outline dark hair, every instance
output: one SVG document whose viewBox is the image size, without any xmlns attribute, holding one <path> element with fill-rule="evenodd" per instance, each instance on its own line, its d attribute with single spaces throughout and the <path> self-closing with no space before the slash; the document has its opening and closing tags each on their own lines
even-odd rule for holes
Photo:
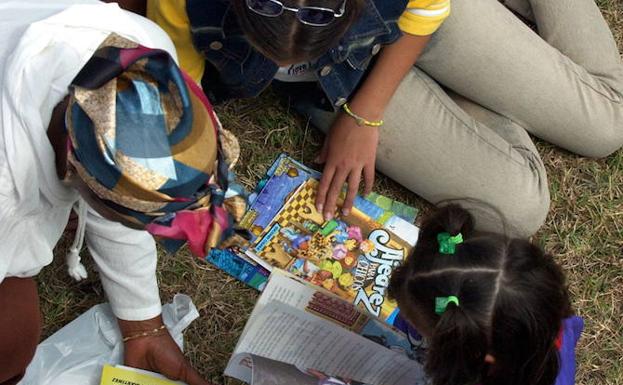
<svg viewBox="0 0 623 385">
<path fill-rule="evenodd" d="M 404 264 L 393 273 L 389 290 L 391 296 L 396 299 L 407 318 L 416 315 L 421 324 L 432 332 L 425 368 L 434 385 L 457 385 L 462 384 L 553 385 L 559 369 L 559 358 L 555 344 L 564 318 L 572 314 L 563 273 L 552 257 L 527 240 L 509 238 L 499 234 L 474 232 L 474 220 L 470 213 L 456 205 L 450 205 L 440 209 L 423 224 L 418 242 L 413 253 Z M 465 242 L 457 245 L 454 255 L 440 254 L 437 236 L 441 231 L 454 235 L 462 233 Z M 435 314 L 435 297 L 457 296 L 460 304 L 450 303 L 442 315 Z M 492 365 L 485 362 L 486 354 L 492 355 L 495 361 Z"/>
<path fill-rule="evenodd" d="M 298 21 L 294 12 L 285 11 L 278 17 L 267 17 L 257 14 L 249 9 L 246 4 L 246 0 L 230 0 L 239 24 L 249 42 L 260 52 L 269 58 L 277 62 L 290 61 L 303 61 L 316 59 L 338 44 L 339 41 L 363 10 L 363 0 L 314 0 L 312 5 L 338 10 L 341 5 L 345 1 L 345 14 L 328 25 L 323 27 L 309 26 Z M 310 0 L 281 0 L 286 6 L 299 7 L 309 4 Z"/>
</svg>

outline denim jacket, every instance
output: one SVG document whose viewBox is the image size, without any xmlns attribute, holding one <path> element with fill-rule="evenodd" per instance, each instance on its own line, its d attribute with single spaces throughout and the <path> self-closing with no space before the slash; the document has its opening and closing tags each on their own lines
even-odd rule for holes
<svg viewBox="0 0 623 385">
<path fill-rule="evenodd" d="M 278 70 L 278 65 L 254 49 L 247 41 L 238 24 L 229 0 L 187 0 L 186 7 L 191 26 L 191 32 L 194 45 L 206 57 L 206 72 L 204 76 L 204 90 L 212 100 L 216 102 L 234 98 L 255 97 L 270 84 Z M 337 45 L 313 63 L 312 68 L 317 75 L 319 85 L 324 94 L 320 104 L 327 109 L 339 107 L 347 101 L 363 77 L 374 55 L 378 53 L 382 46 L 396 41 L 401 35 L 397 22 L 401 14 L 405 11 L 407 0 L 364 0 L 365 4 L 363 14 L 349 29 Z"/>
</svg>

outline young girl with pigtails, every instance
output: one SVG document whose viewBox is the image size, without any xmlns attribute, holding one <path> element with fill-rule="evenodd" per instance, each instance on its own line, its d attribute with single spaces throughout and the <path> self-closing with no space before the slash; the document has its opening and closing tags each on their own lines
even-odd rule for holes
<svg viewBox="0 0 623 385">
<path fill-rule="evenodd" d="M 425 360 L 425 368 L 434 385 L 569 385 L 573 384 L 574 361 L 573 350 L 582 327 L 582 319 L 573 317 L 563 273 L 552 257 L 527 240 L 474 230 L 474 219 L 468 211 L 456 205 L 450 205 L 440 209 L 423 224 L 417 245 L 405 264 L 393 273 L 389 294 L 397 300 L 403 316 L 428 342 L 428 353 Z"/>
</svg>

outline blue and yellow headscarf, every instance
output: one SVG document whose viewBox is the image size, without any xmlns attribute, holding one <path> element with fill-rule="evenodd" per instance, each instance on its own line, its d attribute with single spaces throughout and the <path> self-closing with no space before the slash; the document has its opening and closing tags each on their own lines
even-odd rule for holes
<svg viewBox="0 0 623 385">
<path fill-rule="evenodd" d="M 244 211 L 244 201 L 239 198 L 224 200 L 230 176 L 228 163 L 236 160 L 239 150 L 235 137 L 221 128 L 211 105 L 197 84 L 182 71 L 166 51 L 147 48 L 113 34 L 105 40 L 70 85 L 70 100 L 66 115 L 66 125 L 68 133 L 68 160 L 81 178 L 105 204 L 131 223 L 145 229 L 157 237 L 170 240 L 162 243 L 171 251 L 187 241 L 192 252 L 201 258 L 232 231 L 233 223 Z"/>
</svg>

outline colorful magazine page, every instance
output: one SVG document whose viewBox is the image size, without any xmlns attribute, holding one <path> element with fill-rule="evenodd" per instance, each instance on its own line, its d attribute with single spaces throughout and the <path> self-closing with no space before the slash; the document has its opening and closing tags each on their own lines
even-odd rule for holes
<svg viewBox="0 0 623 385">
<path fill-rule="evenodd" d="M 372 203 L 383 210 L 385 216 L 395 215 L 412 224 L 414 223 L 418 213 L 418 209 L 378 193 L 373 192 L 362 198 L 364 200 Z M 307 166 L 291 158 L 287 154 L 282 153 L 268 170 L 265 177 L 258 184 L 258 193 L 268 181 L 278 170 L 283 169 L 284 165 L 297 168 L 300 172 L 307 175 L 311 178 L 320 180 L 322 173 Z M 382 220 L 376 219 L 382 223 Z M 374 215 L 368 214 L 372 217 Z"/>
<path fill-rule="evenodd" d="M 259 236 L 251 248 L 256 255 L 270 265 L 287 271 L 312 283 L 336 294 L 372 314 L 392 324 L 398 312 L 395 302 L 387 298 L 387 289 L 391 274 L 396 267 L 403 263 L 413 246 L 356 208 L 347 216 L 342 216 L 336 212 L 336 217 L 329 221 L 325 221 L 322 214 L 317 211 L 314 205 L 318 181 L 310 178 L 297 190 L 274 218 L 264 227 L 258 229 Z"/>
<path fill-rule="evenodd" d="M 380 208 L 388 212 L 392 212 L 392 213 L 410 223 L 414 223 L 418 213 L 418 209 L 414 207 L 405 204 L 383 195 L 373 192 L 364 197 L 366 200 L 373 203 Z"/>
<path fill-rule="evenodd" d="M 205 257 L 205 260 L 221 270 L 258 291 L 262 291 L 267 282 L 270 272 L 265 268 L 249 259 L 237 248 L 228 248 L 226 249 L 212 249 L 209 254 Z"/>
<path fill-rule="evenodd" d="M 291 193 L 301 186 L 305 181 L 316 177 L 320 174 L 316 171 L 310 169 L 289 157 L 282 153 L 268 171 L 267 176 L 258 185 L 259 193 L 252 194 L 250 198 L 250 207 L 241 222 L 240 226 L 251 231 L 252 242 L 260 233 L 262 228 L 266 227 L 268 224 L 281 209 Z"/>
<path fill-rule="evenodd" d="M 262 179 L 258 184 L 256 191 L 257 192 L 261 191 L 267 181 L 281 169 L 285 167 L 294 167 L 302 173 L 307 175 L 309 180 L 309 178 L 320 179 L 322 173 L 305 165 L 302 163 L 292 158 L 286 153 L 281 153 L 269 168 L 265 175 Z"/>
<path fill-rule="evenodd" d="M 170 380 L 159 374 L 147 371 L 120 365 L 114 366 L 104 364 L 100 385 L 118 385 L 122 384 L 141 385 L 184 385 L 184 383 L 182 382 Z"/>
<path fill-rule="evenodd" d="M 241 222 L 241 226 L 249 230 L 252 234 L 252 241 L 255 241 L 259 234 L 281 209 L 293 192 L 308 180 L 313 179 L 320 180 L 321 173 L 308 167 L 284 154 L 281 154 L 269 169 L 266 175 L 258 185 L 257 192 L 250 196 L 250 207 Z M 404 218 L 395 214 L 391 209 L 404 206 L 401 212 L 417 213 L 416 209 L 381 195 L 370 195 L 371 200 L 357 196 L 354 203 L 354 207 L 365 213 L 369 217 L 381 224 L 414 246 L 418 234 L 417 229 L 413 224 L 416 214 Z M 377 206 L 375 200 L 385 205 L 388 209 Z"/>
<path fill-rule="evenodd" d="M 321 173 L 306 166 L 285 154 L 281 154 L 270 167 L 265 177 L 259 182 L 255 193 L 249 197 L 250 206 L 241 223 L 242 227 L 250 230 L 252 242 L 257 240 L 258 236 L 262 231 L 274 218 L 294 192 L 307 180 L 320 178 Z M 215 251 L 206 256 L 206 260 L 237 279 L 256 289 L 261 291 L 268 275 L 273 267 L 245 245 L 241 245 L 237 248 L 228 249 L 221 251 Z M 412 224 L 413 218 L 395 215 L 393 211 L 400 203 L 378 194 L 372 194 L 365 198 L 357 196 L 353 205 L 359 210 L 411 245 L 415 244 L 418 234 L 418 228 Z M 405 212 L 417 212 L 415 208 L 406 206 Z"/>
</svg>

